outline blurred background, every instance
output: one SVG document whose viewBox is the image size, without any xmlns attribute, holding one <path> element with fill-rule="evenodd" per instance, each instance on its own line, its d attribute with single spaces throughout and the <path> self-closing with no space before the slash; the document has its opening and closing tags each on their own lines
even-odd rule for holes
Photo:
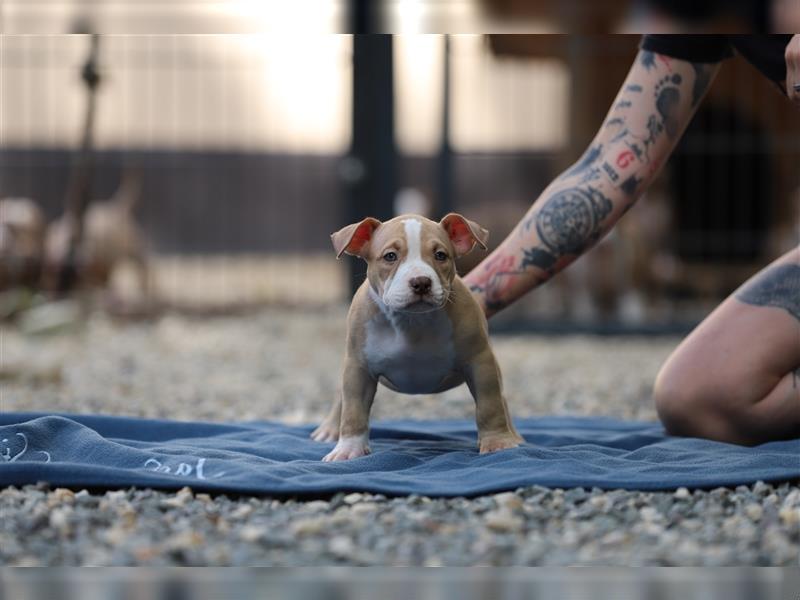
<svg viewBox="0 0 800 600">
<path fill-rule="evenodd" d="M 640 36 L 596 34 L 659 25 L 664 2 L 597 2 L 591 20 L 572 3 L 495 2 L 294 2 L 283 8 L 272 2 L 171 3 L 35 1 L 2 3 L 0 142 L 0 196 L 4 199 L 0 312 L 12 317 L 41 301 L 90 290 L 91 302 L 120 315 L 147 316 L 169 310 L 227 313 L 267 305 L 311 308 L 346 302 L 365 270 L 356 260 L 335 261 L 328 234 L 368 214 L 383 218 L 414 211 L 435 218 L 455 209 L 489 228 L 493 245 L 501 241 L 549 182 L 582 154 L 605 115 L 637 51 Z M 797 243 L 800 194 L 800 121 L 793 106 L 760 74 L 738 57 L 728 60 L 662 176 L 608 238 L 575 265 L 495 319 L 497 330 L 685 331 L 761 266 Z M 719 30 L 768 29 L 771 17 L 746 20 L 750 3 L 729 3 L 727 12 L 690 11 L 680 2 L 671 4 L 682 28 L 708 22 Z M 567 26 L 587 31 L 586 35 L 518 35 L 508 31 L 560 32 Z M 395 36 L 336 34 L 345 31 L 399 31 Z M 484 256 L 476 251 L 459 266 L 465 273 Z M 420 32 L 438 29 L 455 33 L 428 36 Z M 44 328 L 61 317 L 45 313 Z M 308 34 L 286 33 L 300 23 Z M 497 33 L 459 33 L 483 28 Z"/>
</svg>

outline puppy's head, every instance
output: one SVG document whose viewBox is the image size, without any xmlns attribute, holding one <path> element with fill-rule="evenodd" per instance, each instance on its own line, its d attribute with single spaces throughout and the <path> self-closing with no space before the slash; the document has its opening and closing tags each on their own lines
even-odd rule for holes
<svg viewBox="0 0 800 600">
<path fill-rule="evenodd" d="M 338 257 L 345 253 L 363 258 L 368 264 L 367 278 L 373 291 L 389 309 L 404 312 L 426 312 L 440 308 L 447 302 L 456 273 L 455 259 L 471 251 L 476 244 L 486 250 L 488 231 L 457 213 L 449 213 L 438 223 L 417 215 L 403 215 L 383 223 L 371 217 L 345 227 L 331 236 Z"/>
</svg>

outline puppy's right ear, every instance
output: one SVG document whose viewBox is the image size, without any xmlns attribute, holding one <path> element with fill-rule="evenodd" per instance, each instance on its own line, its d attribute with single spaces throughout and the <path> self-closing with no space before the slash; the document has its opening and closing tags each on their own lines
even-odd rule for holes
<svg viewBox="0 0 800 600">
<path fill-rule="evenodd" d="M 337 257 L 340 259 L 343 253 L 366 258 L 366 252 L 374 232 L 382 223 L 378 220 L 372 217 L 368 217 L 358 223 L 351 224 L 332 234 L 331 238 Z"/>
</svg>

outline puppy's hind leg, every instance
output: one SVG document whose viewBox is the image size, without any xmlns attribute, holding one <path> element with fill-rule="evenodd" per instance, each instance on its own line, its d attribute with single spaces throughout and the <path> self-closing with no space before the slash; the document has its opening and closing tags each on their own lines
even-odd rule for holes
<svg viewBox="0 0 800 600">
<path fill-rule="evenodd" d="M 338 440 L 339 436 L 340 428 L 341 408 L 342 404 L 341 399 L 341 391 L 339 391 L 335 400 L 328 414 L 319 426 L 312 432 L 310 437 L 314 440 L 320 442 L 334 442 Z"/>
</svg>

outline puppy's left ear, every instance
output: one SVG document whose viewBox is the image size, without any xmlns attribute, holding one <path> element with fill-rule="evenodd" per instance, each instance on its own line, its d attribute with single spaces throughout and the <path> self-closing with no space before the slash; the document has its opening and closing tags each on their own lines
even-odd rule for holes
<svg viewBox="0 0 800 600">
<path fill-rule="evenodd" d="M 487 248 L 487 244 L 489 232 L 487 230 L 476 223 L 467 219 L 461 215 L 456 213 L 449 213 L 439 222 L 447 233 L 455 249 L 457 256 L 461 256 L 466 254 L 471 251 L 476 243 L 484 250 Z"/>
</svg>

